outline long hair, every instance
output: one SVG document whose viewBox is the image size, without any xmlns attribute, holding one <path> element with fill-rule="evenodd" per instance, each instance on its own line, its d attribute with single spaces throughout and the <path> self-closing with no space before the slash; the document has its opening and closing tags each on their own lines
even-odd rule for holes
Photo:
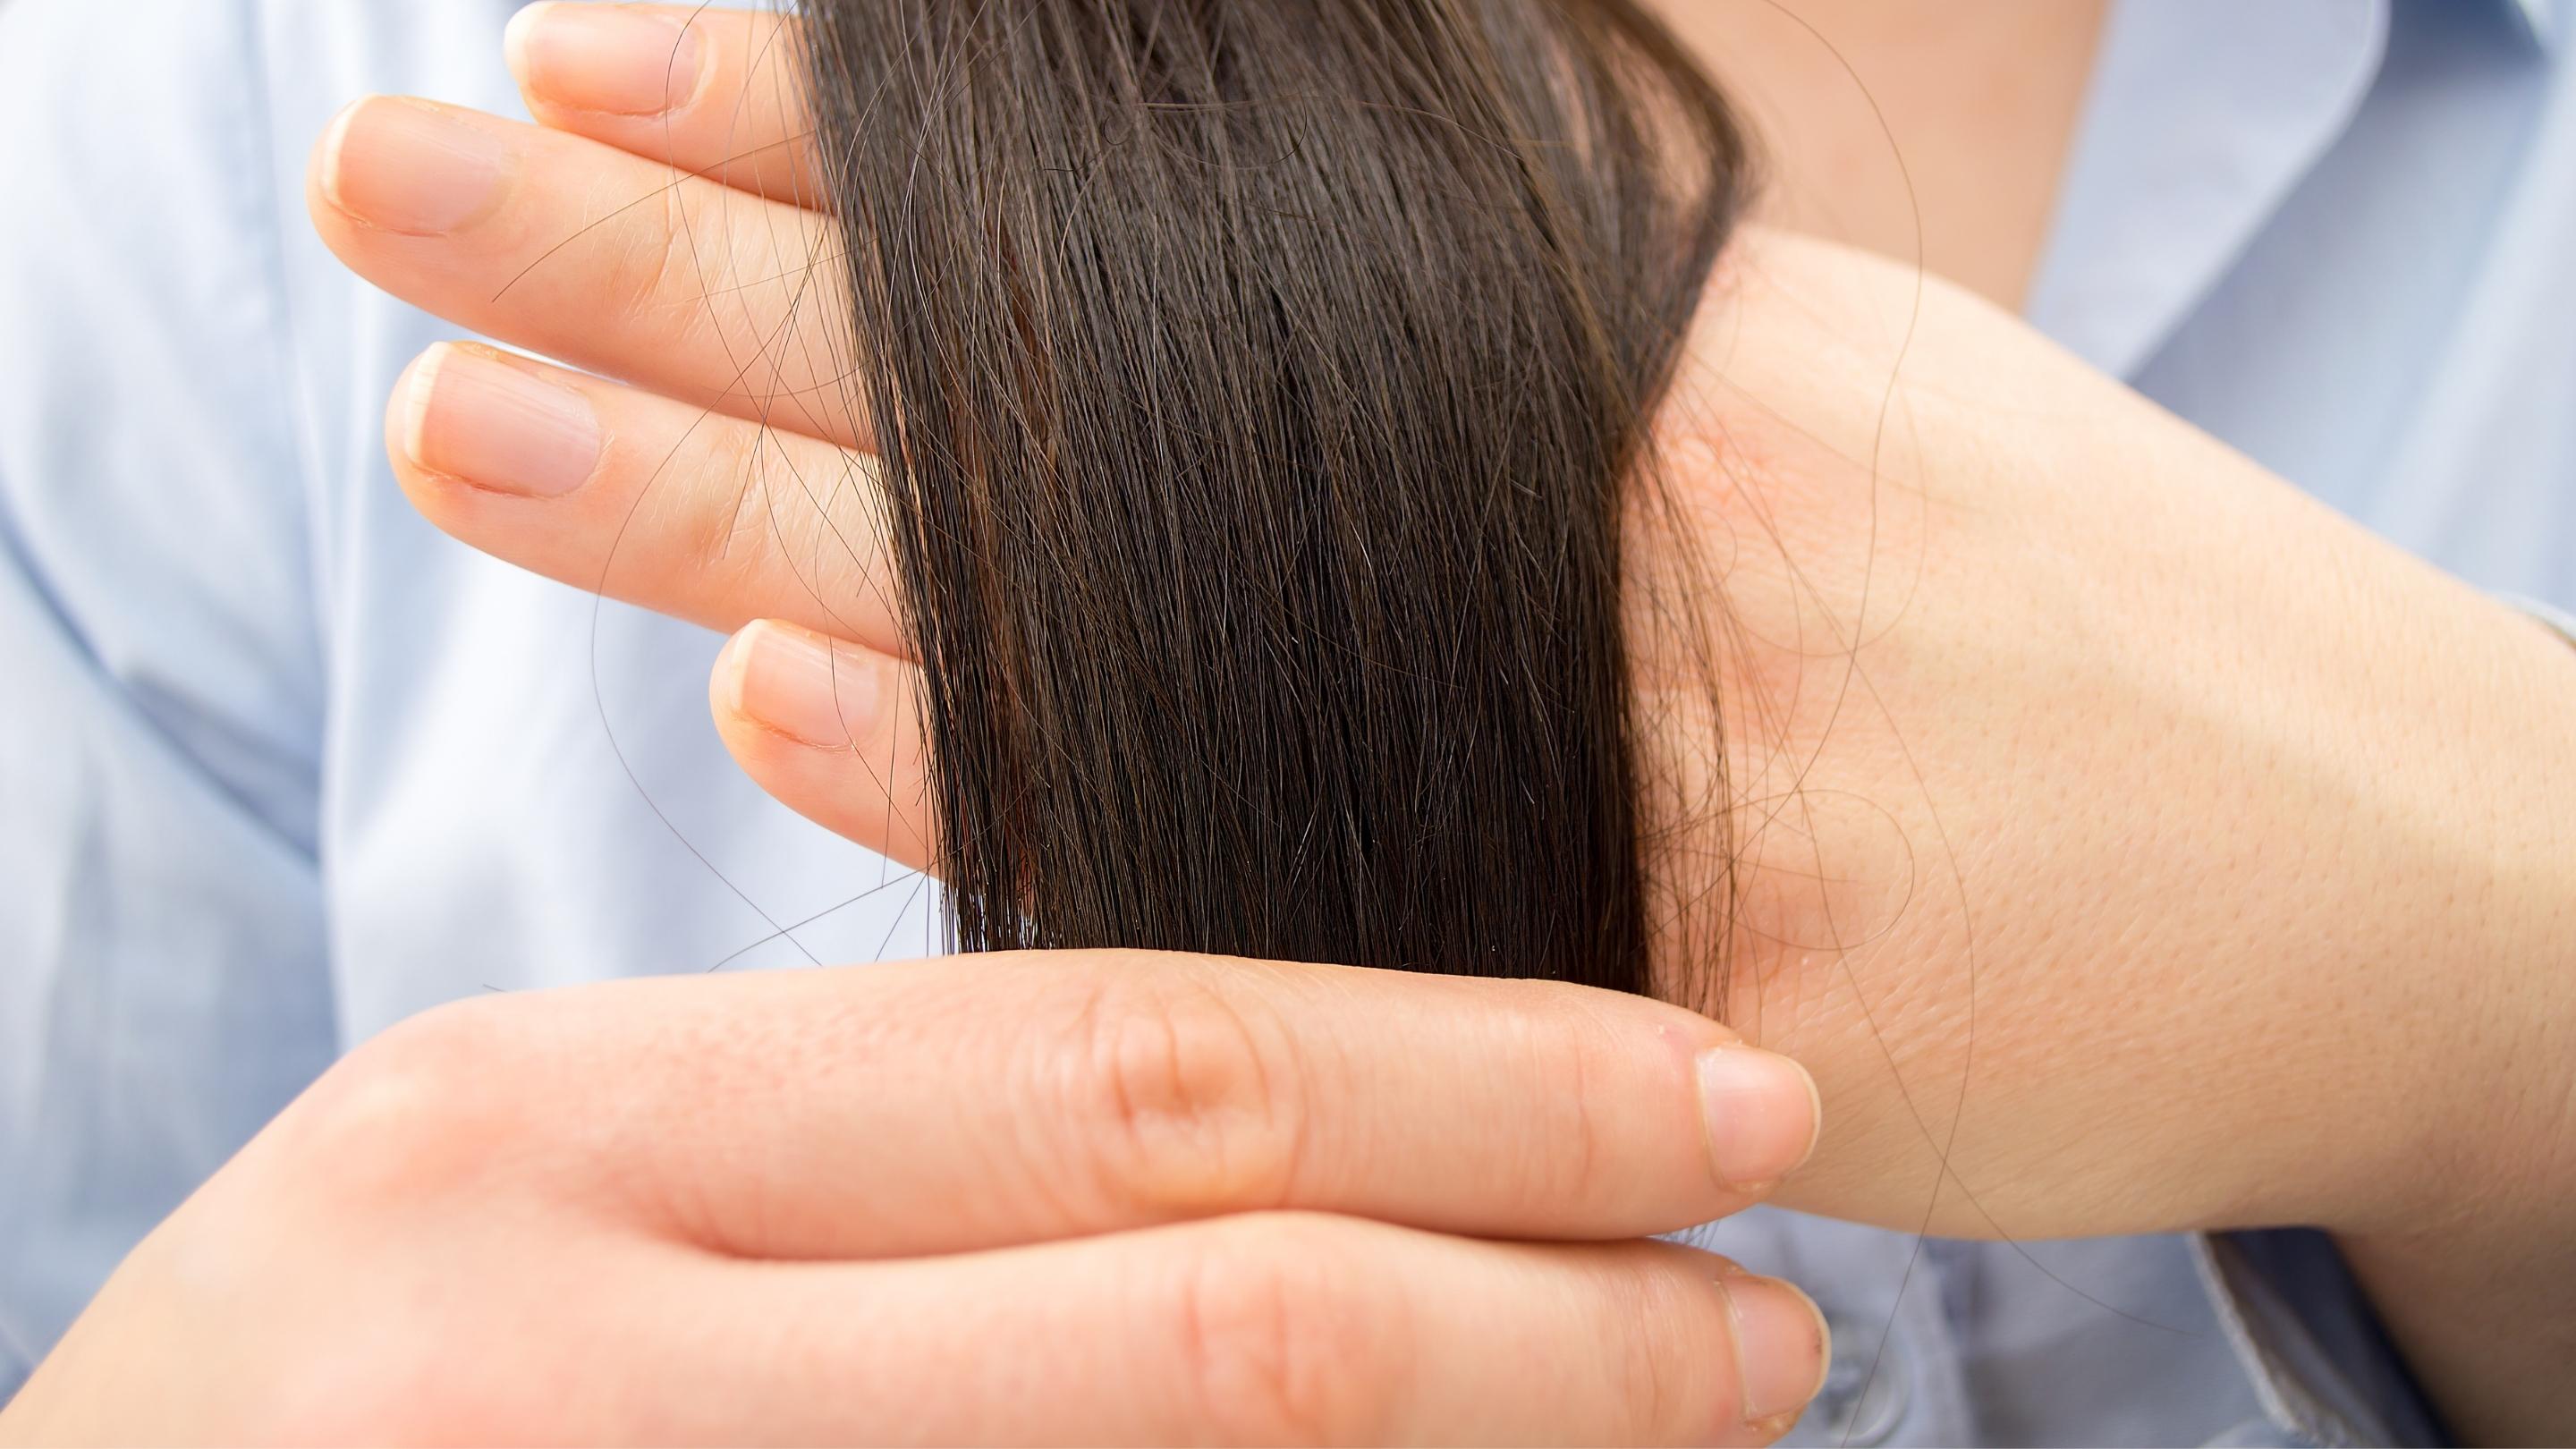
<svg viewBox="0 0 2576 1449">
<path fill-rule="evenodd" d="M 954 944 L 962 949 L 1117 945 L 1647 987 L 1649 927 L 1636 692 L 1623 625 L 1630 493 L 1645 485 L 1648 425 L 1746 189 L 1743 139 L 1718 91 L 1629 0 L 810 0 L 805 58 L 827 199 L 838 215 L 854 316 L 848 399 L 882 457 L 882 500 L 910 638 L 928 678 L 923 717 Z"/>
</svg>

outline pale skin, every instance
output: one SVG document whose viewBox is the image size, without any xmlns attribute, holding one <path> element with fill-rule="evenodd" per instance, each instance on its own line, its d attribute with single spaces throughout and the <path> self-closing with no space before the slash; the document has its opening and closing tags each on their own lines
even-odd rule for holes
<svg viewBox="0 0 2576 1449">
<path fill-rule="evenodd" d="M 1908 1229 L 2037 1237 L 2304 1222 L 2332 1230 L 2454 1428 L 2496 1442 L 2576 1434 L 2576 1272 L 2562 1209 L 2576 1183 L 2575 657 L 2541 628 L 2369 538 L 1959 289 L 1853 252 L 1757 231 L 1730 255 L 1659 431 L 1691 543 L 1718 580 L 1734 846 L 1746 863 L 1729 989 L 1671 1006 L 1550 986 L 1115 954 L 620 985 L 472 1003 L 403 1027 L 345 1062 L 139 1249 L 0 1423 L 16 1437 L 1589 1438 L 1762 1440 L 1813 1391 L 1822 1340 L 1794 1294 L 1640 1237 L 1759 1198 Z M 431 521 L 508 561 L 736 634 L 710 687 L 718 725 L 741 766 L 787 804 L 902 861 L 931 866 L 905 660 L 863 501 L 864 440 L 814 387 L 826 352 L 778 346 L 839 316 L 784 73 L 755 66 L 767 21 L 700 17 L 701 79 L 665 112 L 667 65 L 530 23 L 512 54 L 540 127 L 381 99 L 351 110 L 316 151 L 314 221 L 349 266 L 417 305 L 586 371 L 443 348 L 413 365 L 387 412 L 396 476 Z M 588 418 L 595 449 L 510 424 L 530 413 Z M 1743 1037 L 1803 1061 L 1830 1110 L 1819 1147 L 1802 1076 Z M 537 254 L 644 195 L 519 280 Z"/>
<path fill-rule="evenodd" d="M 1887 0 L 1661 0 L 1651 6 L 1711 69 L 1756 137 L 1762 161 L 1761 219 L 1774 226 L 1840 241 L 1925 269 L 2009 309 L 2021 305 L 2046 240 L 2058 179 L 2074 137 L 2108 0 L 1946 0 L 1939 4 L 1892 4 Z"/>
</svg>

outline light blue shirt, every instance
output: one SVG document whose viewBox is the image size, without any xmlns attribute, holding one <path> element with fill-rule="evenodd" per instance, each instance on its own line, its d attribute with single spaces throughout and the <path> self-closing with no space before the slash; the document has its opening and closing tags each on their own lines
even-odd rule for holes
<svg viewBox="0 0 2576 1449">
<path fill-rule="evenodd" d="M 311 237 L 300 204 L 305 149 L 340 103 L 364 91 L 406 91 L 515 112 L 497 46 L 506 0 L 0 0 L 0 188 L 14 214 L 0 230 L 0 1392 L 15 1387 L 129 1247 L 345 1048 L 403 1016 L 461 995 L 622 975 L 919 954 L 936 946 L 918 883 L 765 799 L 725 759 L 702 701 L 713 636 L 520 573 L 446 540 L 411 512 L 386 471 L 380 416 L 399 368 L 447 328 L 356 283 Z M 2031 314 L 2040 326 L 2364 522 L 2481 586 L 2576 606 L 2576 87 L 2553 45 L 2551 7 L 2508 0 L 2126 0 L 2111 18 Z M 2324 1240 L 2302 1232 L 2006 1246 L 1932 1242 L 1759 1210 L 1697 1236 L 1809 1287 L 1841 1326 L 1834 1382 L 1799 1434 L 1811 1442 L 2314 1443 L 2434 1435 Z"/>
</svg>

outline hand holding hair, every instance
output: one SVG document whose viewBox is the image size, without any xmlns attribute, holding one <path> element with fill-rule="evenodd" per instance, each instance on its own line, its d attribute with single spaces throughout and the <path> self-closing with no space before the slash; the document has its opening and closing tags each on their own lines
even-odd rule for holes
<svg viewBox="0 0 2576 1449">
<path fill-rule="evenodd" d="M 2566 1099 L 2576 923 L 2576 778 L 2561 763 L 2576 674 L 2547 632 L 2373 539 L 1939 279 L 1816 243 L 1748 229 L 1731 243 L 1654 422 L 1670 514 L 1646 520 L 1628 566 L 1666 583 L 1675 534 L 1716 574 L 1695 605 L 1719 638 L 1729 836 L 1722 853 L 1661 857 L 1665 893 L 1732 894 L 1722 991 L 1701 957 L 1653 962 L 1656 988 L 1806 1062 L 1834 1108 L 1824 1148 L 1783 1194 L 1789 1204 L 1910 1229 L 2033 1237 L 2297 1223 L 2332 1228 L 2425 1383 L 2466 1433 L 2543 1438 L 2576 1411 L 2545 1386 L 2576 1343 L 2553 1253 L 2576 1148 L 2544 1104 Z M 519 468 L 453 351 L 414 372 L 388 413 L 397 476 L 432 521 L 506 560 L 739 634 L 712 684 L 718 724 L 743 766 L 789 805 L 905 861 L 931 863 L 936 835 L 910 647 L 865 489 L 811 486 L 878 466 L 812 372 L 847 316 L 841 271 L 800 265 L 833 220 L 794 203 L 816 194 L 799 67 L 761 67 L 763 32 L 729 16 L 690 27 L 708 60 L 685 104 L 663 110 L 648 78 L 542 26 L 515 53 L 538 129 L 463 115 L 519 177 L 481 222 L 428 238 L 388 236 L 321 205 L 323 233 L 362 274 L 461 323 L 637 385 L 475 357 L 499 396 L 569 397 L 601 443 L 540 487 Z M 1680 658 L 1644 759 L 1681 771 L 1703 754 L 1696 660 Z M 624 212 L 530 272 L 539 251 L 582 225 L 567 197 L 646 194 L 677 166 L 689 205 Z M 403 195 L 420 182 L 383 152 L 345 152 L 347 194 Z M 632 260 L 694 255 L 724 259 L 712 282 L 794 276 L 706 306 L 710 278 Z M 745 383 L 736 355 L 811 331 L 813 346 L 770 347 L 777 375 Z M 1649 709 L 1658 674 L 1631 636 Z"/>
<path fill-rule="evenodd" d="M 1706 894 L 1737 872 L 1725 992 L 1685 961 L 1652 962 L 1655 989 L 1801 1056 L 1837 1107 L 1824 1150 L 1792 1194 L 1804 1205 L 1909 1227 L 1924 1208 L 1964 1062 L 1975 1071 L 1950 1171 L 1976 1195 L 1942 1194 L 1934 1231 L 2052 1234 L 2412 1216 L 2457 1186 L 2422 1150 L 2468 1151 L 2456 1096 L 2411 1071 L 2437 1026 L 2505 1042 L 2558 1013 L 2552 972 L 2491 969 L 2562 950 L 2576 783 L 2548 771 L 2574 680 L 2548 632 L 2376 541 L 1983 304 L 1932 278 L 1832 246 L 1750 228 L 1729 248 L 1655 426 L 1687 548 L 1712 561 L 1716 588 L 1688 602 L 1719 637 L 1732 842 L 1725 858 L 1666 858 L 1674 895 Z M 683 111 L 639 121 L 530 94 L 538 128 L 409 101 L 368 100 L 317 154 L 316 224 L 353 267 L 394 292 L 511 343 L 569 354 L 619 382 L 457 345 L 434 349 L 388 400 L 395 475 L 433 523 L 510 562 L 740 635 L 711 686 L 718 723 L 745 768 L 792 806 L 910 864 L 936 866 L 912 653 L 857 425 L 793 375 L 771 395 L 727 396 L 735 347 L 764 337 L 787 368 L 845 345 L 801 333 L 845 312 L 836 272 L 807 266 L 712 310 L 685 260 L 638 277 L 633 258 L 733 257 L 741 275 L 774 277 L 823 232 L 827 216 L 736 192 L 617 213 L 531 271 L 536 255 L 583 225 L 576 197 L 641 194 L 736 154 L 795 154 L 772 120 L 796 76 L 738 68 L 773 49 L 734 17 L 693 27 L 720 57 Z M 481 220 L 449 234 L 399 235 L 349 213 L 435 184 L 396 127 L 458 126 L 505 156 L 513 181 Z M 1669 772 L 1692 767 L 1705 732 L 1690 661 L 1647 657 L 1640 688 L 1671 734 L 1644 747 Z M 537 482 L 519 419 L 578 418 L 579 458 Z M 2265 1104 L 2327 1101 L 2346 1125 L 2327 1142 Z M 1641 573 L 1670 567 L 1652 520 L 1630 560 Z M 777 415 L 793 404 L 823 415 L 802 432 Z"/>
<path fill-rule="evenodd" d="M 2297 1223 L 2334 1230 L 2426 1386 L 2471 1437 L 2562 1438 L 2576 1418 L 2556 1370 L 2576 1352 L 2562 1205 L 2576 1180 L 2567 1025 L 2576 1019 L 2576 781 L 2561 763 L 2576 671 L 2544 632 L 2349 527 L 2250 465 L 1937 280 L 1815 243 L 1749 230 L 1736 235 L 1657 395 L 1651 449 L 1660 505 L 1622 520 L 1636 777 L 1724 805 L 1722 838 L 1647 809 L 1646 900 L 1720 903 L 1721 939 L 1650 933 L 1639 982 L 1811 1067 L 1833 1126 L 1781 1202 L 1910 1229 L 2030 1237 Z M 356 107 L 316 152 L 315 223 L 348 264 L 398 296 L 590 374 L 457 346 L 416 363 L 387 415 L 396 475 L 428 518 L 480 549 L 575 584 L 738 633 L 712 686 L 719 726 L 744 768 L 794 808 L 917 866 L 949 860 L 935 743 L 920 625 L 876 485 L 887 466 L 878 420 L 924 403 L 919 386 L 873 403 L 844 384 L 869 272 L 853 269 L 798 51 L 763 19 L 674 8 L 550 9 L 518 30 L 513 56 L 539 127 L 403 100 Z M 1329 1239 L 1302 1325 L 1403 1322 L 1422 1332 L 1416 1368 L 1474 1356 L 1500 1377 L 1371 1379 L 1359 1408 L 1314 1400 L 1295 1353 L 1260 1354 L 1251 1381 L 1295 1417 L 1209 1424 L 1119 1381 L 1087 1397 L 1092 1358 L 1040 1355 L 1072 1419 L 929 1421 L 923 1433 L 1485 1434 L 1653 1437 L 1532 1364 L 1640 1346 L 1501 1288 L 1569 1252 L 1681 1263 L 1652 1249 L 1502 1249 L 1437 1235 L 1490 1230 L 1385 1181 L 1310 1218 L 1215 1216 L 1216 1252 L 1167 1227 L 1009 1250 L 1126 1284 L 1165 1282 L 1149 1264 L 1243 1263 L 1271 1302 L 1286 1254 Z M 1534 1127 L 1570 1101 L 1656 1115 L 1672 1084 L 1605 1091 L 1589 1056 L 1521 1056 L 1521 1031 L 1450 1002 L 1547 1000 L 1570 1018 L 1653 1008 L 1571 989 L 1174 961 L 1193 980 L 1360 983 L 1297 1046 L 1463 1033 L 1443 1088 L 1512 1081 L 1518 1095 L 1384 1092 L 1299 1140 L 1427 1144 L 1466 1124 L 1541 1156 L 1570 1141 Z M 789 985 L 654 985 L 460 1011 L 377 1056 L 415 1101 L 479 1079 L 489 1038 L 518 1043 L 657 1001 L 572 1057 L 640 1098 L 617 1122 L 689 1121 L 704 1033 L 803 1043 L 798 1074 L 863 1072 L 849 1036 L 773 1037 L 753 997 L 874 1030 L 910 1028 L 856 971 Z M 228 1252 L 320 1168 L 264 1144 L 144 1250 L 47 1375 L 92 1386 L 128 1332 L 165 1323 L 185 1244 Z M 945 962 L 958 996 L 923 1021 L 1024 1020 L 1013 993 L 1057 969 L 1115 1006 L 1139 958 L 1083 953 Z M 1109 1291 L 1060 1301 L 1031 1338 L 1129 1363 L 1192 1297 L 1155 1300 L 1130 1318 Z M 1014 1360 L 895 1357 L 913 1401 L 1002 1416 L 1037 1401 L 975 1375 Z M 615 1273 L 532 1279 L 464 1306 L 661 1320 L 631 1300 L 585 1296 Z M 991 1257 L 915 1260 L 922 1320 L 1038 1307 L 950 1273 Z M 1607 1160 L 1579 1236 L 1649 1231 L 1654 1181 Z M 1686 1383 L 1701 1425 L 1745 1408 L 1740 1381 L 1621 1358 L 1630 1383 Z M 520 1078 L 547 1132 L 610 1131 L 551 1068 Z M 1668 1310 L 1692 1368 L 1726 1362 L 1704 1300 Z M 744 1367 L 755 1376 L 812 1360 L 794 1312 L 748 1298 L 799 1350 Z M 741 1437 L 741 1422 L 668 1418 L 599 1429 Z M 860 1415 L 889 1401 L 782 1393 L 762 1405 Z M 989 1191 L 906 1200 L 918 1215 L 1001 1210 Z M 924 1093 L 983 1100 L 991 1082 L 925 1065 Z M 258 1248 L 291 1262 L 323 1233 Z M 1724 642 L 1709 683 L 1692 638 Z M 1212 1057 L 1257 1061 L 1256 1033 Z M 730 1140 L 707 1184 L 744 1166 Z"/>
<path fill-rule="evenodd" d="M 626 982 L 467 1001 L 412 1019 L 338 1064 L 130 1256 L 0 1421 L 9 1442 L 1501 1442 L 1761 1443 L 1779 1432 L 1823 1378 L 1823 1325 L 1797 1291 L 1691 1249 L 1633 1240 L 1736 1210 L 1794 1166 L 1813 1138 L 1812 1090 L 1796 1067 L 1677 1007 L 1569 986 L 1098 951 Z"/>
</svg>

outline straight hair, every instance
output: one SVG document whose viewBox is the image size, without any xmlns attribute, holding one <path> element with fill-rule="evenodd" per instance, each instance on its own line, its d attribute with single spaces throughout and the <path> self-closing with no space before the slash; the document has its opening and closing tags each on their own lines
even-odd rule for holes
<svg viewBox="0 0 2576 1449">
<path fill-rule="evenodd" d="M 954 948 L 1126 946 L 1649 988 L 1651 811 L 1628 635 L 1636 492 L 1653 486 L 1649 426 L 1747 189 L 1745 143 L 1722 96 L 1655 20 L 1619 0 L 807 0 L 803 64 L 852 307 L 847 401 L 881 456 L 881 506 L 909 639 L 928 681 L 920 705 Z"/>
</svg>

